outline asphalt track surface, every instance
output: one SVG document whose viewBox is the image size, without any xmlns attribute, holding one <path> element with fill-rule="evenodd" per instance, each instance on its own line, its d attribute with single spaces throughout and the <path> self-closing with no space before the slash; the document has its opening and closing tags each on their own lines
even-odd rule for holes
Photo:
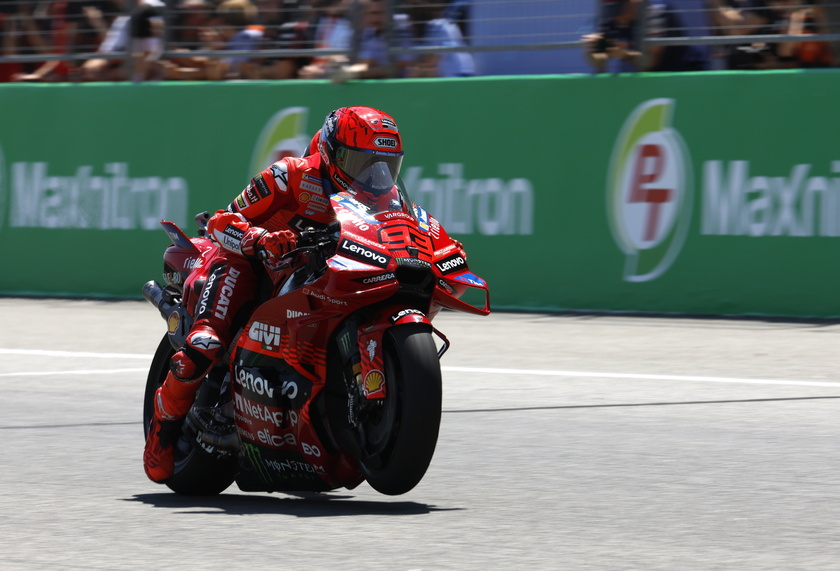
<svg viewBox="0 0 840 571">
<path fill-rule="evenodd" d="M 0 299 L 0 451 L 0 569 L 339 569 L 343 570 L 522 569 L 840 569 L 840 445 L 839 324 L 498 313 L 486 318 L 446 313 L 435 323 L 454 343 L 444 360 L 444 409 L 439 446 L 426 478 L 410 493 L 397 497 L 381 496 L 366 485 L 321 495 L 246 494 L 233 487 L 215 498 L 184 498 L 146 480 L 142 468 L 141 403 L 146 367 L 165 327 L 148 303 Z"/>
</svg>

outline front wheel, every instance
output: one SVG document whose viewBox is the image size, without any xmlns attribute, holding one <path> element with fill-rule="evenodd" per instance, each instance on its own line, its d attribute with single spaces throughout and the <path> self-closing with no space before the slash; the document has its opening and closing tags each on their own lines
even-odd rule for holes
<svg viewBox="0 0 840 571">
<path fill-rule="evenodd" d="M 437 350 L 429 327 L 421 324 L 400 325 L 389 330 L 385 338 L 386 396 L 380 413 L 362 423 L 368 451 L 372 448 L 377 451 L 359 461 L 368 483 L 378 492 L 388 495 L 399 495 L 408 492 L 419 483 L 429 466 L 436 446 L 441 418 L 442 382 Z"/>
</svg>

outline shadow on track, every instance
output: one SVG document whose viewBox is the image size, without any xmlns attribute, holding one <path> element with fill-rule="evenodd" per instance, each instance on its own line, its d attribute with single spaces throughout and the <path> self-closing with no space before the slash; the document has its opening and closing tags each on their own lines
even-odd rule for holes
<svg viewBox="0 0 840 571">
<path fill-rule="evenodd" d="M 370 515 L 396 516 L 419 515 L 440 511 L 455 511 L 463 508 L 440 508 L 422 503 L 406 501 L 378 501 L 351 500 L 352 496 L 319 494 L 314 493 L 286 494 L 282 496 L 227 494 L 215 496 L 183 496 L 172 493 L 155 493 L 153 494 L 138 494 L 123 501 L 141 502 L 157 508 L 169 509 L 175 513 L 243 515 L 266 514 L 281 514 L 304 518 Z"/>
</svg>

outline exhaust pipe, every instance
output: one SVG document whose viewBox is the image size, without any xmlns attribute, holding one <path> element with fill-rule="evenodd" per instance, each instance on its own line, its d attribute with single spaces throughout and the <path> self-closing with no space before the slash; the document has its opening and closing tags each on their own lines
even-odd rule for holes
<svg viewBox="0 0 840 571">
<path fill-rule="evenodd" d="M 162 287 L 155 280 L 150 280 L 143 286 L 142 291 L 143 297 L 158 309 L 164 319 L 167 319 L 172 312 L 177 308 L 177 304 L 172 302 L 168 297 Z"/>
</svg>

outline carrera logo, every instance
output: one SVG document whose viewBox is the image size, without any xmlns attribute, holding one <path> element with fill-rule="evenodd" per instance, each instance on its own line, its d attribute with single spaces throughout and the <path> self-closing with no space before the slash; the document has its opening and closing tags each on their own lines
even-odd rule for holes
<svg viewBox="0 0 840 571">
<path fill-rule="evenodd" d="M 339 247 L 339 251 L 353 258 L 381 268 L 385 269 L 390 261 L 390 257 L 367 247 L 357 242 L 345 238 Z"/>
<path fill-rule="evenodd" d="M 374 140 L 374 145 L 381 148 L 396 149 L 398 145 L 397 140 L 391 137 L 376 137 Z"/>
<path fill-rule="evenodd" d="M 692 193 L 689 156 L 682 138 L 671 125 L 675 102 L 671 99 L 654 99 L 646 102 L 637 107 L 626 121 L 616 142 L 611 161 L 608 182 L 607 210 L 611 229 L 618 246 L 625 254 L 624 281 L 643 282 L 658 278 L 670 267 L 678 256 L 685 241 L 691 221 Z"/>
<path fill-rule="evenodd" d="M 353 280 L 363 284 L 372 284 L 391 280 L 396 279 L 395 273 L 388 273 L 375 276 Z"/>
</svg>

